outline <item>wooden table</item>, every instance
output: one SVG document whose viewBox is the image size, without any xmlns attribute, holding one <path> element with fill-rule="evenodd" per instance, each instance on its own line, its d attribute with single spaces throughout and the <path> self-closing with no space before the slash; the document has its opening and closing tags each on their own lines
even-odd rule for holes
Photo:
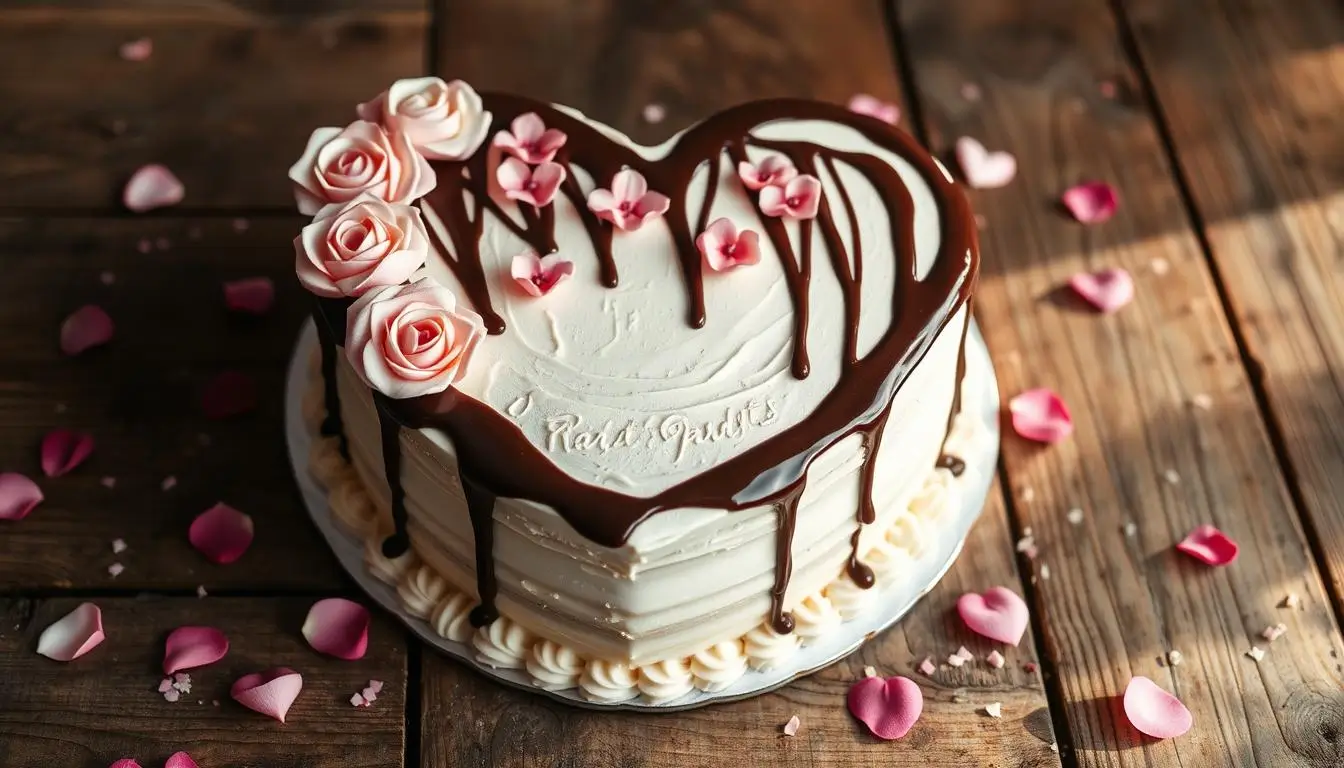
<svg viewBox="0 0 1344 768">
<path fill-rule="evenodd" d="M 68 477 L 41 482 L 48 500 L 24 522 L 0 525 L 0 766 L 101 768 L 126 755 L 152 767 L 185 748 L 206 768 L 352 766 L 896 766 L 1334 766 L 1344 763 L 1344 289 L 1344 8 L 1332 0 L 731 0 L 589 0 L 7 0 L 0 11 L 0 468 L 38 476 L 36 443 L 53 427 L 88 428 L 99 441 L 94 457 Z M 1016 153 L 1022 171 L 1008 188 L 971 193 L 983 221 L 984 270 L 976 310 L 1007 395 L 1031 386 L 1054 386 L 1074 408 L 1077 433 L 1048 450 L 1006 437 L 999 484 L 956 567 L 907 619 L 848 660 L 769 696 L 674 716 L 597 715 L 503 688 L 424 648 L 380 614 L 366 658 L 345 663 L 311 653 L 297 630 L 317 597 L 356 593 L 307 520 L 290 477 L 281 430 L 282 373 L 306 304 L 292 278 L 291 238 L 300 226 L 284 176 L 312 127 L 347 122 L 355 105 L 396 78 L 431 72 L 567 103 L 651 143 L 716 109 L 752 98 L 793 94 L 843 102 L 858 91 L 901 102 L 905 127 L 942 155 L 961 134 Z M 993 647 L 966 632 L 951 609 L 957 595 L 997 584 L 1021 591 L 1034 609 L 1031 632 L 1001 671 L 979 662 L 924 678 L 914 667 L 964 645 L 981 658 Z M 866 665 L 919 679 L 927 697 L 923 719 L 906 740 L 884 744 L 862 733 L 843 708 L 843 693 Z M 155 692 L 165 632 L 191 622 L 226 628 L 234 648 L 223 662 L 195 672 L 193 693 L 172 705 Z M 1194 730 L 1172 741 L 1147 741 L 1128 726 L 1114 698 L 1137 673 L 1177 693 L 1194 713 Z M 187 522 L 221 498 L 255 517 L 258 538 L 240 564 L 213 567 L 186 544 Z M 301 670 L 306 687 L 284 726 L 243 709 L 226 695 L 237 676 L 281 663 Z M 40 629 L 85 599 L 102 606 L 109 639 L 88 657 L 62 665 L 34 653 Z M 1136 302 L 1111 317 L 1086 312 L 1059 287 L 1077 270 L 1124 266 L 1137 280 Z M 166 162 L 187 183 L 184 203 L 149 215 L 128 215 L 117 201 L 128 173 L 149 161 Z M 205 422 L 195 401 L 200 387 L 222 369 L 252 374 L 264 393 L 258 412 L 232 422 Z M 55 340 L 62 317 L 88 301 L 107 307 L 119 329 L 112 346 L 76 360 L 61 357 Z M 1064 186 L 1093 177 L 1116 184 L 1123 206 L 1110 223 L 1085 229 L 1060 213 L 1055 202 Z M 248 323 L 223 311 L 220 281 L 262 273 L 276 279 L 280 301 L 271 316 Z M 1230 533 L 1243 547 L 1234 566 L 1210 570 L 1172 551 L 1187 530 L 1207 521 Z M 1267 624 L 1289 627 L 1258 664 L 1244 655 Z M 373 708 L 354 710 L 346 700 L 372 677 L 388 682 Z M 117 46 L 145 35 L 155 43 L 150 61 L 121 61 Z M 667 121 L 652 125 L 640 116 L 648 103 L 665 105 Z M 1029 560 L 1013 544 L 1030 531 L 1040 554 Z M 803 729 L 790 739 L 779 726 L 796 713 Z M 1289 592 L 1301 596 L 1299 610 L 1278 607 Z"/>
</svg>

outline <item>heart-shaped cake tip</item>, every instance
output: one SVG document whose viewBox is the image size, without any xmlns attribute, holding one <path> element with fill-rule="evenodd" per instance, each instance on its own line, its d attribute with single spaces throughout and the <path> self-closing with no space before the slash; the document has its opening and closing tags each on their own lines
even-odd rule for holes
<svg viewBox="0 0 1344 768">
<path fill-rule="evenodd" d="M 869 677 L 859 681 L 850 688 L 847 698 L 848 709 L 855 718 L 864 723 L 876 737 L 886 740 L 899 739 L 906 735 L 918 720 L 922 712 L 923 701 L 922 692 L 916 683 L 908 678 L 898 676 L 889 678 Z"/>
<path fill-rule="evenodd" d="M 1018 645 L 1027 628 L 1030 618 L 1029 609 L 1020 596 L 1005 587 L 995 586 L 980 594 L 967 593 L 958 598 L 957 609 L 963 621 L 971 630 L 985 637 L 1014 646 Z"/>
<path fill-rule="evenodd" d="M 1183 703 L 1173 695 L 1164 690 L 1147 677 L 1133 676 L 1123 696 L 1123 707 L 1127 718 L 1135 728 L 1146 735 L 1159 739 L 1172 738 L 1186 733 L 1192 726 L 1192 715 Z"/>
<path fill-rule="evenodd" d="M 1014 178 L 1017 167 L 1015 156 L 1005 151 L 990 152 L 976 139 L 969 137 L 961 137 L 956 142 L 955 153 L 964 178 L 971 187 L 981 189 L 1004 187 Z"/>
<path fill-rule="evenodd" d="M 1104 313 L 1114 312 L 1132 301 L 1135 293 L 1134 283 L 1130 273 L 1120 268 L 1109 268 L 1090 273 L 1079 273 L 1070 278 L 1069 285 L 1077 294 L 1097 309 Z"/>
</svg>

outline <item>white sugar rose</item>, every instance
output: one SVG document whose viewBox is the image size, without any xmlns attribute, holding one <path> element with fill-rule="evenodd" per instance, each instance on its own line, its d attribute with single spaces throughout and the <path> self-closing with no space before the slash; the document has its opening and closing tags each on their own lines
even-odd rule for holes
<svg viewBox="0 0 1344 768">
<path fill-rule="evenodd" d="M 388 203 L 367 193 L 345 204 L 335 203 L 325 206 L 295 240 L 296 272 L 300 283 L 313 294 L 328 298 L 359 297 L 373 288 L 400 284 L 406 281 L 425 263 L 428 253 L 428 238 L 418 210 L 411 206 Z"/>
<path fill-rule="evenodd" d="M 485 332 L 482 318 L 473 311 L 457 307 L 454 293 L 426 277 L 408 285 L 383 287 L 370 291 L 353 303 L 347 312 L 346 354 L 354 370 L 367 385 L 394 400 L 441 392 L 463 377 L 471 354 Z"/>
<path fill-rule="evenodd" d="M 326 127 L 314 131 L 301 158 L 290 168 L 289 177 L 294 183 L 299 212 L 310 215 L 318 213 L 323 206 L 333 203 L 346 203 L 366 193 L 391 203 L 408 204 L 428 193 L 436 184 L 435 172 L 404 135 L 390 134 L 375 122 L 357 121 L 343 129 Z"/>
<path fill-rule="evenodd" d="M 372 101 L 358 105 L 360 119 L 381 123 L 390 132 L 405 134 L 414 146 L 426 156 L 433 159 L 460 160 L 467 158 L 483 143 L 491 125 L 491 113 L 484 111 L 481 97 L 469 84 L 459 80 L 446 83 L 437 76 L 399 80 Z"/>
</svg>

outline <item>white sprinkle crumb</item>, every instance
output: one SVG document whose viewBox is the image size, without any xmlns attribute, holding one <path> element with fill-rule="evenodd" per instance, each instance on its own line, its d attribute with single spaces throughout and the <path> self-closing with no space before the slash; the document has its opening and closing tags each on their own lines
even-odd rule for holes
<svg viewBox="0 0 1344 768">
<path fill-rule="evenodd" d="M 1154 274 L 1161 276 L 1167 274 L 1170 269 L 1170 265 L 1166 258 L 1159 257 L 1153 259 L 1150 263 L 1150 267 Z"/>
<path fill-rule="evenodd" d="M 110 286 L 114 284 L 116 280 L 115 272 L 109 271 L 104 271 L 100 273 L 99 278 L 101 283 L 106 286 Z"/>
<path fill-rule="evenodd" d="M 186 694 L 191 693 L 192 684 L 187 680 L 186 682 L 173 682 L 173 688 L 181 693 Z"/>
<path fill-rule="evenodd" d="M 1002 706 L 1000 702 L 993 702 L 984 706 L 984 710 L 987 715 L 992 718 L 1002 718 Z"/>
<path fill-rule="evenodd" d="M 176 682 L 190 682 L 190 674 L 185 672 L 175 672 L 172 679 Z"/>
<path fill-rule="evenodd" d="M 960 94 L 965 101 L 972 102 L 976 102 L 980 100 L 982 96 L 982 92 L 980 88 L 977 84 L 970 82 L 965 82 L 960 89 Z"/>
<path fill-rule="evenodd" d="M 1031 526 L 1025 526 L 1022 531 L 1024 536 L 1029 536 L 1033 535 L 1033 530 Z"/>
<path fill-rule="evenodd" d="M 181 694 L 178 690 L 171 688 L 163 694 L 165 700 L 171 703 L 174 703 L 180 700 Z"/>
<path fill-rule="evenodd" d="M 1300 597 L 1295 593 L 1288 593 L 1280 604 L 1280 607 L 1295 609 L 1299 607 L 1300 603 Z"/>
<path fill-rule="evenodd" d="M 124 570 L 124 566 L 120 563 L 113 563 L 108 566 L 107 571 L 111 577 L 115 578 L 121 574 Z"/>
<path fill-rule="evenodd" d="M 216 707 L 220 707 L 220 703 L 218 699 L 215 699 L 211 701 L 212 706 Z"/>
<path fill-rule="evenodd" d="M 162 490 L 166 492 L 174 488 L 177 484 L 177 478 L 171 475 L 164 478 L 161 485 Z"/>
<path fill-rule="evenodd" d="M 1262 660 L 1265 654 L 1265 651 L 1257 646 L 1252 646 L 1246 653 L 1245 655 L 1251 658 L 1258 663 L 1258 662 Z"/>
<path fill-rule="evenodd" d="M 1183 654 L 1177 650 L 1170 650 L 1167 654 L 1167 661 L 1172 667 L 1179 666 L 1183 660 Z"/>
<path fill-rule="evenodd" d="M 372 690 L 375 693 L 381 693 L 383 689 L 384 685 L 383 681 L 370 679 L 368 683 L 368 688 Z"/>
<path fill-rule="evenodd" d="M 974 214 L 974 220 L 978 229 L 982 230 L 987 228 L 988 223 L 987 218 L 980 214 Z"/>
<path fill-rule="evenodd" d="M 1200 393 L 1195 395 L 1191 398 L 1191 404 L 1196 407 L 1204 410 L 1208 410 L 1212 408 L 1213 402 L 1212 397 L 1207 394 Z"/>
<path fill-rule="evenodd" d="M 1262 632 L 1261 635 L 1266 641 L 1272 643 L 1287 632 L 1287 626 L 1283 623 L 1279 623 L 1275 625 L 1266 627 Z"/>
<path fill-rule="evenodd" d="M 932 676 L 936 671 L 936 667 L 931 658 L 926 657 L 921 663 L 918 668 L 920 672 L 927 676 Z"/>
<path fill-rule="evenodd" d="M 360 693 L 363 698 L 370 703 L 376 701 L 378 693 L 369 687 L 365 687 Z"/>
<path fill-rule="evenodd" d="M 358 692 L 352 695 L 350 700 L 350 704 L 354 707 L 359 707 L 366 706 L 366 702 Z"/>
<path fill-rule="evenodd" d="M 993 650 L 986 658 L 987 663 L 992 667 L 996 669 L 1002 669 L 1005 665 L 1006 661 L 1002 654 L 996 650 Z"/>
<path fill-rule="evenodd" d="M 1025 487 L 1020 494 L 1020 500 L 1025 503 L 1031 503 L 1035 498 L 1035 493 L 1034 489 L 1030 487 Z"/>
<path fill-rule="evenodd" d="M 876 677 L 877 673 L 876 669 L 872 666 L 864 666 L 863 673 L 866 678 Z"/>
<path fill-rule="evenodd" d="M 974 660 L 974 655 L 962 645 L 958 650 L 956 655 L 968 662 Z"/>
<path fill-rule="evenodd" d="M 792 737 L 797 734 L 801 725 L 800 719 L 797 715 L 793 715 L 783 727 L 783 735 Z"/>
<path fill-rule="evenodd" d="M 1136 536 L 1138 528 L 1136 524 L 1132 522 L 1128 522 L 1123 527 L 1124 536 L 1131 537 Z"/>
<path fill-rule="evenodd" d="M 1175 485 L 1180 483 L 1181 479 L 1180 474 L 1173 469 L 1168 469 L 1164 471 L 1164 479 L 1170 484 Z"/>
<path fill-rule="evenodd" d="M 947 662 L 950 666 L 958 668 L 965 664 L 966 660 L 960 656 L 952 653 L 947 659 Z"/>
<path fill-rule="evenodd" d="M 107 489 L 111 489 L 115 488 L 116 484 L 116 478 L 111 476 L 106 476 L 100 479 L 100 484 Z"/>
<path fill-rule="evenodd" d="M 114 554 L 118 554 L 125 551 L 128 547 L 125 541 L 120 538 L 112 540 L 111 547 Z"/>
<path fill-rule="evenodd" d="M 1066 518 L 1069 523 L 1074 525 L 1078 525 L 1082 523 L 1084 518 L 1084 511 L 1080 508 L 1074 507 L 1069 510 L 1066 515 Z"/>
<path fill-rule="evenodd" d="M 662 122 L 666 116 L 666 109 L 662 104 L 654 103 L 650 103 L 645 106 L 642 111 L 642 117 L 647 123 L 654 124 Z"/>
<path fill-rule="evenodd" d="M 1049 746 L 1050 750 L 1055 753 L 1059 753 L 1059 748 L 1057 742 L 1052 742 Z"/>
<path fill-rule="evenodd" d="M 1039 569 L 1040 578 L 1044 580 L 1049 580 L 1051 573 L 1050 568 L 1048 564 L 1042 563 Z"/>
<path fill-rule="evenodd" d="M 1016 551 L 1020 553 L 1029 551 L 1034 549 L 1034 536 L 1026 535 L 1019 539 L 1016 544 Z"/>
<path fill-rule="evenodd" d="M 204 586 L 202 585 L 197 587 L 196 592 L 198 598 L 203 598 L 207 596 L 207 592 Z"/>
</svg>

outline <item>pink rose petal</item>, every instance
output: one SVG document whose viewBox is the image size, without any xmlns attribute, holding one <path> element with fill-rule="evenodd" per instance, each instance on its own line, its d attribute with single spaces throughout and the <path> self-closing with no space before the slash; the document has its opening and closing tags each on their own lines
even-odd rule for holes
<svg viewBox="0 0 1344 768">
<path fill-rule="evenodd" d="M 133 212 L 139 213 L 177 204 L 184 198 L 185 189 L 181 181 L 165 166 L 158 164 L 150 164 L 142 167 L 133 174 L 123 190 L 123 204 Z"/>
<path fill-rule="evenodd" d="M 49 477 L 57 477 L 65 474 L 74 469 L 88 457 L 94 448 L 94 441 L 90 434 L 61 429 L 49 432 L 44 438 L 41 445 L 41 464 L 44 474 Z"/>
<path fill-rule="evenodd" d="M 1126 270 L 1119 268 L 1109 268 L 1091 273 L 1079 273 L 1070 278 L 1069 285 L 1076 293 L 1103 313 L 1113 312 L 1130 303 L 1134 297 L 1135 289 L 1132 278 Z"/>
<path fill-rule="evenodd" d="M 645 224 L 665 214 L 670 208 L 670 199 L 661 193 L 649 190 L 644 175 L 633 169 L 627 168 L 615 173 L 610 189 L 602 188 L 594 189 L 587 198 L 587 206 L 600 219 L 610 222 L 616 227 L 624 231 L 636 231 Z"/>
<path fill-rule="evenodd" d="M 189 542 L 210 560 L 218 564 L 229 564 L 241 557 L 251 544 L 254 534 L 253 521 L 249 516 L 220 502 L 194 519 L 189 530 Z"/>
<path fill-rule="evenodd" d="M 119 49 L 119 56 L 124 60 L 132 62 L 142 62 L 147 60 L 151 57 L 153 50 L 153 44 L 152 39 L 145 37 L 136 40 L 127 42 L 121 45 Z"/>
<path fill-rule="evenodd" d="M 20 520 L 27 516 L 45 497 L 36 483 L 26 476 L 16 473 L 0 473 L 0 520 Z"/>
<path fill-rule="evenodd" d="M 1014 430 L 1021 436 L 1030 440 L 1046 443 L 1057 443 L 1067 438 L 1073 432 L 1073 425 L 1069 411 L 1058 394 L 1046 388 L 1037 388 L 1024 391 L 1012 399 L 1009 404 Z"/>
<path fill-rule="evenodd" d="M 760 253 L 758 243 L 759 236 L 755 231 L 748 229 L 739 232 L 731 220 L 725 217 L 716 220 L 708 225 L 705 231 L 698 235 L 695 242 L 709 267 L 716 272 L 728 271 L 744 266 L 754 265 L 760 261 Z"/>
<path fill-rule="evenodd" d="M 1014 156 L 1005 151 L 990 152 L 976 139 L 969 137 L 961 137 L 956 141 L 955 152 L 958 163 L 968 184 L 974 188 L 997 188 L 1007 185 L 1015 176 L 1017 165 Z"/>
<path fill-rule="evenodd" d="M 758 191 L 768 186 L 781 186 L 786 184 L 798 176 L 797 169 L 787 156 L 780 154 L 773 154 L 766 157 L 758 164 L 753 164 L 747 161 L 740 162 L 738 166 L 738 175 L 744 186 L 753 191 Z"/>
<path fill-rule="evenodd" d="M 1014 646 L 1018 645 L 1028 626 L 1030 617 L 1029 609 L 1020 596 L 1005 587 L 993 587 L 981 594 L 965 593 L 958 599 L 957 610 L 963 621 L 971 630 L 985 637 Z"/>
<path fill-rule="evenodd" d="M 210 420 L 221 420 L 245 414 L 256 408 L 258 396 L 255 382 L 249 375 L 235 371 L 227 371 L 219 374 L 206 384 L 202 392 L 200 401 L 203 414 Z"/>
<path fill-rule="evenodd" d="M 129 758 L 123 758 L 116 761 L 109 766 L 109 768 L 143 768 L 136 760 Z"/>
<path fill-rule="evenodd" d="M 319 652 L 346 660 L 355 660 L 363 657 L 367 649 L 370 618 L 368 610 L 358 603 L 341 598 L 331 598 L 318 601 L 311 608 L 302 627 L 302 634 L 311 646 Z"/>
<path fill-rule="evenodd" d="M 248 708 L 284 723 L 287 711 L 302 690 L 302 676 L 290 668 L 278 667 L 264 672 L 249 674 L 238 679 L 231 688 L 231 696 L 238 702 Z"/>
<path fill-rule="evenodd" d="M 922 714 L 923 699 L 922 694 L 916 682 L 904 677 L 894 677 L 885 679 L 878 677 L 868 677 L 857 682 L 850 688 L 847 698 L 848 709 L 855 718 L 864 723 L 876 737 L 886 740 L 898 739 L 906 735 Z"/>
<path fill-rule="evenodd" d="M 1118 209 L 1119 202 L 1116 190 L 1109 184 L 1097 181 L 1090 181 L 1068 188 L 1061 196 L 1061 201 L 1077 221 L 1086 224 L 1102 223 L 1110 219 Z"/>
<path fill-rule="evenodd" d="M 1134 676 L 1128 684 L 1123 697 L 1123 707 L 1127 718 L 1136 729 L 1149 736 L 1159 739 L 1172 738 L 1186 733 L 1192 725 L 1192 714 L 1176 697 L 1164 690 L 1147 677 Z"/>
<path fill-rule="evenodd" d="M 1214 526 L 1205 524 L 1198 526 L 1176 545 L 1176 549 L 1210 566 L 1224 566 L 1234 561 L 1238 554 L 1239 548 L 1235 541 Z"/>
<path fill-rule="evenodd" d="M 166 639 L 163 672 L 170 675 L 181 670 L 204 666 L 220 660 L 226 655 L 229 645 L 227 638 L 223 632 L 216 628 L 203 626 L 182 626 L 172 631 Z"/>
<path fill-rule="evenodd" d="M 46 628 L 39 637 L 37 650 L 39 654 L 58 661 L 68 662 L 80 657 L 100 644 L 105 639 L 99 606 L 87 602 L 81 604 L 68 614 Z"/>
<path fill-rule="evenodd" d="M 89 349 L 106 343 L 113 338 L 115 327 L 112 320 L 103 309 L 95 305 L 85 305 L 74 312 L 63 321 L 60 331 L 60 348 L 66 356 L 75 356 Z"/>
<path fill-rule="evenodd" d="M 574 267 L 573 262 L 559 254 L 551 254 L 540 258 L 535 250 L 528 250 L 514 257 L 511 264 L 511 275 L 518 285 L 528 294 L 534 297 L 544 296 L 573 273 Z"/>
<path fill-rule="evenodd" d="M 868 94 L 860 93 L 852 97 L 848 104 L 849 110 L 855 113 L 872 117 L 895 126 L 899 121 L 901 112 L 897 104 L 884 101 Z"/>
<path fill-rule="evenodd" d="M 199 768 L 197 763 L 187 752 L 180 751 L 170 756 L 164 764 L 164 768 Z"/>
<path fill-rule="evenodd" d="M 823 192 L 820 180 L 808 173 L 796 176 L 784 186 L 774 185 L 764 187 L 759 194 L 758 203 L 762 214 L 773 217 L 786 217 L 800 219 L 810 219 L 816 217 Z"/>
<path fill-rule="evenodd" d="M 230 311 L 258 315 L 266 314 L 272 308 L 275 298 L 273 281 L 268 277 L 254 277 L 225 282 L 223 286 L 226 306 Z"/>
</svg>

